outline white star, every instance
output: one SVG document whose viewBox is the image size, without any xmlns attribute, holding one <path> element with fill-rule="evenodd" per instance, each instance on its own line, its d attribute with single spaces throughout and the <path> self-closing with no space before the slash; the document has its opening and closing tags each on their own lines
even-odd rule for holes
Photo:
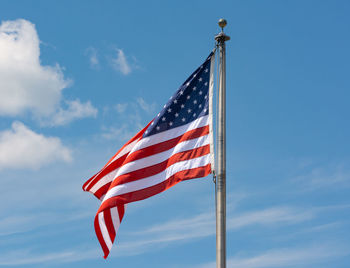
<svg viewBox="0 0 350 268">
<path fill-rule="evenodd" d="M 165 108 L 166 108 L 166 104 L 162 107 Z"/>
<path fill-rule="evenodd" d="M 171 100 L 173 97 L 172 95 L 169 99 Z"/>
<path fill-rule="evenodd" d="M 181 108 L 184 108 L 186 106 L 183 104 L 181 104 Z"/>
<path fill-rule="evenodd" d="M 148 131 L 148 130 L 146 130 L 145 132 L 147 135 Z"/>
<path fill-rule="evenodd" d="M 190 109 L 189 109 L 187 110 L 189 114 L 192 110 Z"/>
<path fill-rule="evenodd" d="M 186 86 L 189 86 L 190 84 L 190 82 L 188 82 L 187 81 Z"/>
<path fill-rule="evenodd" d="M 190 95 L 189 96 L 188 94 L 187 99 L 190 99 Z"/>
<path fill-rule="evenodd" d="M 185 118 L 182 118 L 182 121 L 185 122 Z"/>
<path fill-rule="evenodd" d="M 201 82 L 203 79 L 201 77 L 197 80 Z"/>
<path fill-rule="evenodd" d="M 172 126 L 174 124 L 171 122 L 169 122 L 169 126 Z"/>
<path fill-rule="evenodd" d="M 178 117 L 180 115 L 177 113 L 175 113 L 175 117 Z"/>
<path fill-rule="evenodd" d="M 208 72 L 208 68 L 206 68 L 205 71 L 206 74 Z"/>
<path fill-rule="evenodd" d="M 197 104 L 197 100 L 194 100 L 193 103 L 196 104 Z"/>
<path fill-rule="evenodd" d="M 164 117 L 163 116 L 162 121 L 165 121 L 167 119 Z"/>
<path fill-rule="evenodd" d="M 155 128 L 158 130 L 161 128 L 158 126 Z"/>
<path fill-rule="evenodd" d="M 203 107 L 202 106 L 202 104 L 199 104 L 199 108 Z"/>
<path fill-rule="evenodd" d="M 201 92 L 200 90 L 199 95 L 202 95 L 202 91 Z"/>
<path fill-rule="evenodd" d="M 157 116 L 158 116 L 159 118 L 160 114 L 159 112 Z"/>
<path fill-rule="evenodd" d="M 196 89 L 196 87 L 193 87 L 194 92 Z"/>
<path fill-rule="evenodd" d="M 194 118 L 196 115 L 196 113 L 194 113 L 193 116 Z"/>
<path fill-rule="evenodd" d="M 184 95 L 182 94 L 184 93 L 182 89 L 180 92 L 180 95 Z"/>
<path fill-rule="evenodd" d="M 209 85 L 208 84 L 208 82 L 205 82 L 205 86 Z"/>
<path fill-rule="evenodd" d="M 176 99 L 172 102 L 175 104 L 177 104 L 177 99 Z"/>
<path fill-rule="evenodd" d="M 167 111 L 168 111 L 169 114 L 171 111 L 172 111 L 170 107 Z"/>
<path fill-rule="evenodd" d="M 154 121 L 150 124 L 153 125 L 154 125 Z"/>
<path fill-rule="evenodd" d="M 202 111 L 204 111 L 205 114 L 207 110 L 206 108 Z"/>
<path fill-rule="evenodd" d="M 194 74 L 193 77 L 194 78 L 198 75 L 196 74 Z"/>
<path fill-rule="evenodd" d="M 203 65 L 201 65 L 200 67 L 202 70 L 203 66 Z"/>
<path fill-rule="evenodd" d="M 207 99 L 207 95 L 206 94 L 204 98 Z"/>
</svg>

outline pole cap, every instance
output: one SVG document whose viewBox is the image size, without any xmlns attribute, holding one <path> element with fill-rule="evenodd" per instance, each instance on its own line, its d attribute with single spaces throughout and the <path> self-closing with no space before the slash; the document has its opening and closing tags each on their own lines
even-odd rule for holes
<svg viewBox="0 0 350 268">
<path fill-rule="evenodd" d="M 218 24 L 221 28 L 223 32 L 223 28 L 227 25 L 227 21 L 225 19 L 221 18 L 220 20 L 219 18 Z"/>
</svg>

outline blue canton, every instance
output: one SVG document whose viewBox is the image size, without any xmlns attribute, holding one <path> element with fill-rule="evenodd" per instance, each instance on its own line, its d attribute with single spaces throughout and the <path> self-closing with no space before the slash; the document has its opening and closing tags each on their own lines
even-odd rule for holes
<svg viewBox="0 0 350 268">
<path fill-rule="evenodd" d="M 211 53 L 204 63 L 192 73 L 190 77 L 186 80 L 164 106 L 162 110 L 153 120 L 151 124 L 142 136 L 145 137 L 187 124 L 197 119 L 202 116 L 207 115 L 209 110 L 209 88 L 210 68 L 210 64 L 212 53 Z"/>
</svg>

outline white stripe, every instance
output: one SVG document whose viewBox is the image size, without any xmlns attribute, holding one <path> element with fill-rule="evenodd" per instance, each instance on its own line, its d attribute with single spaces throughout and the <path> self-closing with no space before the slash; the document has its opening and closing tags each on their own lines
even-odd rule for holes
<svg viewBox="0 0 350 268">
<path fill-rule="evenodd" d="M 186 132 L 190 130 L 205 126 L 209 124 L 209 116 L 202 116 L 192 122 L 182 126 L 157 134 L 141 139 L 136 140 L 128 145 L 116 156 L 114 158 L 109 164 L 109 166 L 112 162 L 130 152 L 131 149 L 133 153 L 134 152 L 141 149 L 170 139 L 175 138 L 182 135 Z M 116 176 L 118 176 L 121 174 L 115 175 L 118 173 L 114 170 L 108 174 L 101 178 L 96 183 L 89 191 L 95 193 L 103 186 L 108 183 L 114 180 Z M 104 170 L 102 170 L 94 177 L 96 177 Z M 93 179 L 87 186 L 86 188 L 94 181 Z"/>
<path fill-rule="evenodd" d="M 193 159 L 175 163 L 162 172 L 152 176 L 132 182 L 127 183 L 120 185 L 118 185 L 109 190 L 104 198 L 102 203 L 108 199 L 112 197 L 127 193 L 136 191 L 156 185 L 166 180 L 177 172 L 204 166 L 210 163 L 210 155 L 207 155 Z"/>
<path fill-rule="evenodd" d="M 164 161 L 174 154 L 188 150 L 193 149 L 209 144 L 209 137 L 207 134 L 206 136 L 202 136 L 196 139 L 188 140 L 182 142 L 178 144 L 174 147 L 168 150 L 155 155 L 154 155 L 130 162 L 124 165 L 119 169 L 117 169 L 107 175 L 95 184 L 89 191 L 94 193 L 106 184 L 112 181 L 116 178 L 124 174 L 140 169 L 157 164 Z"/>
<path fill-rule="evenodd" d="M 117 169 L 113 170 L 109 173 L 100 179 L 89 191 L 89 192 L 96 193 L 100 188 L 109 183 L 112 182 L 119 169 L 118 167 Z"/>
<path fill-rule="evenodd" d="M 96 193 L 101 187 L 110 182 L 113 180 L 118 170 L 119 169 L 115 169 L 98 180 L 95 184 L 89 191 L 89 192 Z M 95 178 L 107 167 L 116 160 L 125 155 L 129 153 L 131 149 L 136 145 L 139 140 L 140 139 L 136 140 L 124 147 L 124 149 L 114 157 L 112 161 L 95 176 Z M 95 181 L 94 179 L 90 181 L 90 183 L 84 188 L 87 189 L 91 183 Z"/>
<path fill-rule="evenodd" d="M 109 250 L 112 246 L 112 242 L 109 235 L 103 214 L 103 212 L 102 212 L 98 214 L 98 220 L 101 232 L 104 240 Z"/>
<path fill-rule="evenodd" d="M 201 136 L 197 143 L 197 139 L 193 139 L 188 141 L 184 141 L 180 143 L 171 149 L 164 152 L 158 154 L 160 160 L 152 160 L 157 158 L 156 156 L 152 156 L 144 158 L 128 163 L 124 165 L 119 169 L 115 169 L 105 176 L 98 181 L 89 191 L 95 193 L 102 187 L 107 184 L 111 182 L 117 177 L 126 173 L 149 166 L 163 161 L 168 158 L 162 155 L 168 155 L 169 157 L 173 154 L 187 150 L 191 149 L 191 145 L 189 144 L 193 144 L 192 146 L 198 146 L 192 148 L 196 148 L 204 145 L 209 144 L 209 140 L 201 144 L 202 138 Z M 168 131 L 173 131 L 169 134 L 171 140 L 171 136 L 177 137 L 185 133 L 179 132 L 184 130 L 184 129 L 180 129 L 176 128 L 139 140 L 140 143 L 144 144 L 139 146 L 142 148 L 149 146 L 153 144 L 161 142 L 162 137 L 158 136 L 158 135 L 162 134 L 164 137 Z M 204 122 L 203 120 L 197 120 L 196 124 L 192 124 L 195 126 L 201 127 Z M 144 139 L 148 139 L 146 140 L 147 146 L 143 142 Z M 155 139 L 155 142 L 152 140 L 149 138 Z M 137 143 L 135 148 L 139 147 Z M 178 129 L 178 131 L 174 132 L 175 129 Z M 182 146 L 186 146 L 182 149 L 181 148 Z M 204 115 L 205 119 L 208 117 Z"/>
<path fill-rule="evenodd" d="M 213 125 L 213 92 L 214 82 L 215 54 L 215 49 L 214 48 L 214 52 L 211 58 L 210 69 L 209 91 L 209 130 L 210 142 L 211 162 L 211 167 L 213 173 L 215 169 L 215 164 L 214 145 Z"/>
<path fill-rule="evenodd" d="M 115 232 L 116 234 L 120 225 L 120 221 L 118 209 L 117 207 L 113 207 L 110 209 L 111 215 L 111 216 Z"/>
<path fill-rule="evenodd" d="M 136 151 L 149 146 L 169 140 L 178 137 L 182 135 L 186 132 L 193 129 L 199 128 L 205 126 L 209 124 L 209 119 L 208 115 L 199 118 L 185 125 L 174 128 L 163 132 L 146 137 L 140 140 L 135 146 L 132 150 L 132 152 Z"/>
<path fill-rule="evenodd" d="M 177 153 L 182 152 L 200 147 L 209 144 L 209 135 L 205 135 L 195 139 L 189 140 L 184 141 L 178 144 L 174 147 L 166 151 L 137 160 L 128 163 L 124 165 L 120 168 L 116 178 L 124 174 L 137 170 L 160 163 L 168 159 L 173 155 Z"/>
<path fill-rule="evenodd" d="M 117 154 L 109 164 L 109 165 L 116 160 L 121 157 L 130 152 L 134 146 L 138 143 L 139 139 L 138 139 L 134 141 L 124 147 L 122 151 Z"/>
<path fill-rule="evenodd" d="M 88 188 L 92 182 L 94 182 L 97 176 L 101 173 L 103 169 L 99 171 L 94 177 L 86 186 L 84 189 L 84 190 L 88 189 Z"/>
</svg>

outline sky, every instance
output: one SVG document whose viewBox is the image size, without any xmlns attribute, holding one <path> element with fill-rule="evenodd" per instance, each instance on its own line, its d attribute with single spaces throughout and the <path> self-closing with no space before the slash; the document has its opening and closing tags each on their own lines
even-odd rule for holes
<svg viewBox="0 0 350 268">
<path fill-rule="evenodd" d="M 92 224 L 100 202 L 95 197 L 81 189 L 83 183 L 99 170 L 120 147 L 151 120 L 189 75 L 203 62 L 215 45 L 214 36 L 220 31 L 217 20 L 224 17 L 228 22 L 225 32 L 232 38 L 227 45 L 227 268 L 285 267 L 306 268 L 349 267 L 350 259 L 350 119 L 350 49 L 350 1 L 275 0 L 224 1 L 82 1 L 36 1 L 1 0 L 0 8 L 0 267 L 170 267 L 215 268 L 215 200 L 212 176 L 183 182 L 164 192 L 146 200 L 129 204 L 110 255 L 105 261 Z"/>
</svg>

